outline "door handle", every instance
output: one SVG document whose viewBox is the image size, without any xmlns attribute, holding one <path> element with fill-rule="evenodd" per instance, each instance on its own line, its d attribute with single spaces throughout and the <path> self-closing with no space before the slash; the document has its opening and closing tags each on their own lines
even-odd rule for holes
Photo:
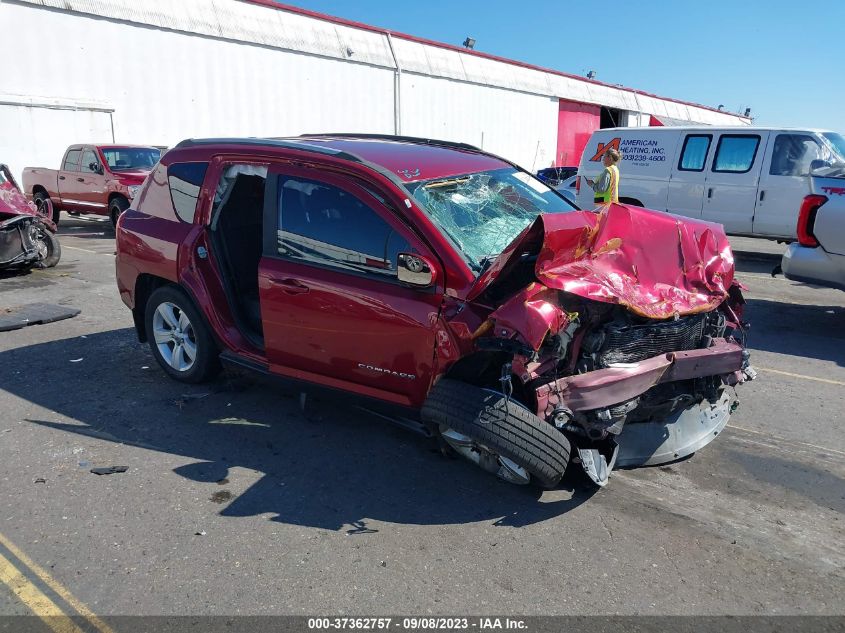
<svg viewBox="0 0 845 633">
<path fill-rule="evenodd" d="M 713 190 L 712 186 L 711 188 L 708 188 L 708 191 L 707 198 L 710 199 L 712 198 Z"/>
<path fill-rule="evenodd" d="M 759 200 L 760 202 L 764 201 L 765 195 L 765 191 L 763 191 L 761 190 L 759 194 Z"/>
<path fill-rule="evenodd" d="M 309 288 L 298 280 L 289 278 L 284 279 L 270 278 L 269 280 L 271 284 L 279 288 L 281 291 L 292 295 L 305 294 L 309 292 Z"/>
<path fill-rule="evenodd" d="M 77 180 L 77 182 L 85 182 L 85 179 L 81 177 L 78 177 Z"/>
<path fill-rule="evenodd" d="M 66 179 L 65 176 L 60 175 L 58 178 L 60 180 L 64 180 Z"/>
</svg>

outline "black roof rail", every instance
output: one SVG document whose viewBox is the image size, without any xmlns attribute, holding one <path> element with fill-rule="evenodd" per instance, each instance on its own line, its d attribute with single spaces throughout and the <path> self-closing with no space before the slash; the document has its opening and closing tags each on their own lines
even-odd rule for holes
<svg viewBox="0 0 845 633">
<path fill-rule="evenodd" d="M 397 135 L 366 133 L 320 133 L 318 134 L 303 134 L 298 138 L 310 138 L 329 139 L 333 138 L 355 140 L 353 139 L 394 141 L 426 145 L 484 153 L 484 150 L 472 145 L 465 143 L 419 137 Z"/>
<path fill-rule="evenodd" d="M 220 138 L 186 139 L 177 144 L 174 148 L 181 148 L 194 147 L 206 145 L 225 144 L 254 145 L 260 147 L 276 147 L 316 153 L 315 154 L 327 155 L 361 164 L 380 173 L 396 184 L 404 186 L 403 182 L 394 174 L 380 165 L 371 162 L 353 153 L 319 145 L 311 144 L 288 138 L 232 137 L 222 137 Z M 317 139 L 317 135 L 312 135 Z"/>
<path fill-rule="evenodd" d="M 294 139 L 284 138 L 238 137 L 222 137 L 218 138 L 186 139 L 174 146 L 179 148 L 218 144 L 229 144 L 250 145 L 270 147 L 277 147 L 305 151 L 334 156 L 357 162 L 362 162 L 361 158 L 354 154 L 327 147 L 305 143 Z"/>
</svg>

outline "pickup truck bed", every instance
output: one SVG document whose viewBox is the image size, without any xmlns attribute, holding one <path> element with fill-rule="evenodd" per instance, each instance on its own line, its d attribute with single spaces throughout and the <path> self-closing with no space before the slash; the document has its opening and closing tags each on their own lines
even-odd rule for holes
<svg viewBox="0 0 845 633">
<path fill-rule="evenodd" d="M 812 195 L 806 197 L 799 216 L 798 229 L 799 241 L 790 245 L 783 257 L 781 266 L 785 276 L 789 279 L 845 290 L 845 164 L 817 170 L 810 178 Z"/>
</svg>

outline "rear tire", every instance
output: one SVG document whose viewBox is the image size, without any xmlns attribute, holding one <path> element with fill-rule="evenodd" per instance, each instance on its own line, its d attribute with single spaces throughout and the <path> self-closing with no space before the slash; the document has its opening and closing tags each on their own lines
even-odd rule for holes
<svg viewBox="0 0 845 633">
<path fill-rule="evenodd" d="M 157 362 L 170 377 L 178 381 L 188 383 L 197 383 L 204 382 L 216 376 L 220 369 L 219 351 L 210 329 L 205 320 L 186 293 L 175 286 L 164 286 L 155 290 L 149 298 L 145 307 L 145 327 L 148 343 Z"/>
<path fill-rule="evenodd" d="M 109 213 L 113 227 L 116 228 L 119 216 L 127 209 L 129 208 L 129 201 L 122 197 L 114 197 L 110 203 L 109 208 Z"/>
<path fill-rule="evenodd" d="M 543 421 L 518 403 L 500 393 L 484 389 L 459 381 L 443 378 L 433 387 L 422 409 L 422 416 L 424 421 L 454 430 L 471 438 L 485 448 L 516 463 L 529 472 L 533 479 L 545 487 L 553 487 L 560 481 L 569 462 L 571 447 L 567 438 L 551 425 Z"/>
<path fill-rule="evenodd" d="M 48 215 L 42 210 L 47 206 L 46 204 L 50 199 L 49 195 L 43 191 L 38 191 L 33 196 L 33 200 L 39 212 L 43 215 Z M 53 211 L 51 220 L 58 226 L 60 217 L 60 211 L 54 202 L 52 206 Z"/>
</svg>

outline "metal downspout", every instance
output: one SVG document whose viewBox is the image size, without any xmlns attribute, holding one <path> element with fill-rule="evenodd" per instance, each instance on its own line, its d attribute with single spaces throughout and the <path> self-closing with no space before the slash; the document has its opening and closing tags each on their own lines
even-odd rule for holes
<svg viewBox="0 0 845 633">
<path fill-rule="evenodd" d="M 395 68 L 394 79 L 394 135 L 401 135 L 401 78 L 402 70 L 394 50 L 391 33 L 387 32 L 387 40 L 394 63 Z"/>
</svg>

